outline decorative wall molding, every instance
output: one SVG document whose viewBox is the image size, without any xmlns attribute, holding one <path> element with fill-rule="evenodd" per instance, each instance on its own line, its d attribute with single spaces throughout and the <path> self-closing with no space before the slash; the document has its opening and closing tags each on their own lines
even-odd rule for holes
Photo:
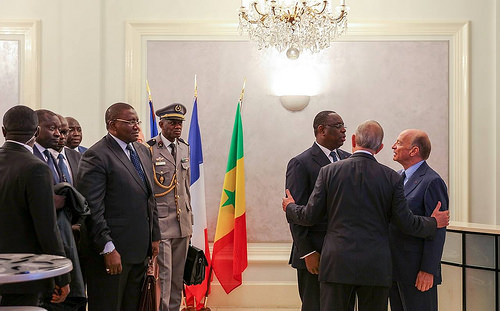
<svg viewBox="0 0 500 311">
<path fill-rule="evenodd" d="M 41 53 L 40 48 L 40 21 L 34 20 L 26 20 L 12 21 L 0 20 L 0 40 L 20 41 L 20 96 L 19 100 L 21 104 L 28 106 L 34 109 L 40 108 L 41 93 L 40 92 L 40 57 Z"/>
<path fill-rule="evenodd" d="M 470 28 L 470 23 L 466 21 L 395 21 L 385 22 L 370 21 L 366 22 L 351 22 L 346 36 L 341 41 L 447 41 L 449 45 L 449 178 L 450 205 L 452 210 L 451 220 L 467 222 L 469 218 L 470 199 L 469 195 L 470 129 L 470 68 L 469 64 Z M 126 22 L 126 67 L 125 94 L 129 103 L 144 103 L 147 99 L 144 83 L 146 75 L 146 44 L 148 40 L 225 41 L 247 41 L 248 37 L 239 35 L 237 24 L 220 22 Z M 147 108 L 144 104 L 140 110 L 140 116 L 147 116 Z"/>
</svg>

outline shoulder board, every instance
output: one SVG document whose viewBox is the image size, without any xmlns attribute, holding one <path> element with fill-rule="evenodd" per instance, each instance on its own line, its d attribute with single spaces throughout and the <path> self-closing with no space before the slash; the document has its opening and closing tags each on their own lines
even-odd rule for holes
<svg viewBox="0 0 500 311">
<path fill-rule="evenodd" d="M 156 144 L 156 140 L 157 139 L 154 138 L 150 139 L 150 140 L 146 142 L 149 146 L 152 146 Z"/>
<path fill-rule="evenodd" d="M 189 144 L 181 138 L 179 136 L 178 141 L 179 141 L 183 143 L 188 146 L 189 146 Z"/>
</svg>

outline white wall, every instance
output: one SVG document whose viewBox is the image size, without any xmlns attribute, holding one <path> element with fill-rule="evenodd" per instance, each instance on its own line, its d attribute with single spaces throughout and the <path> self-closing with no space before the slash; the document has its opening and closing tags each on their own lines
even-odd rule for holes
<svg viewBox="0 0 500 311">
<path fill-rule="evenodd" d="M 111 103 L 124 99 L 124 72 L 125 68 L 124 37 L 125 22 L 132 20 L 159 20 L 163 21 L 182 20 L 218 20 L 236 23 L 239 1 L 219 0 L 194 0 L 188 1 L 160 0 L 141 1 L 125 0 L 89 0 L 84 2 L 61 0 L 22 0 L 14 1 L 0 0 L 0 19 L 41 19 L 41 106 L 67 115 L 71 114 L 81 121 L 85 132 L 84 145 L 90 145 L 104 134 L 103 111 Z M 499 36 L 496 21 L 499 11 L 495 0 L 483 0 L 479 3 L 469 0 L 418 1 L 408 0 L 355 0 L 347 3 L 351 8 L 350 21 L 377 20 L 436 20 L 440 21 L 471 20 L 471 108 L 470 112 L 471 132 L 471 172 L 470 176 L 471 194 L 471 221 L 483 223 L 498 223 L 500 219 L 496 212 L 498 206 L 497 193 L 500 188 L 497 182 L 500 177 L 497 167 L 497 152 L 499 148 L 499 129 L 495 126 L 500 115 L 496 108 L 496 94 L 500 87 L 496 77 L 499 70 L 497 51 Z"/>
</svg>

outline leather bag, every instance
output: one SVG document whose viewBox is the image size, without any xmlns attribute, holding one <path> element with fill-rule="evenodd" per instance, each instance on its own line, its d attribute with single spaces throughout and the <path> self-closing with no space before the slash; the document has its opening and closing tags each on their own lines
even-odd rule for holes
<svg viewBox="0 0 500 311">
<path fill-rule="evenodd" d="M 208 262 L 202 250 L 192 245 L 189 245 L 184 271 L 184 275 L 183 277 L 185 285 L 194 285 L 201 284 L 205 278 L 205 272 Z"/>
<path fill-rule="evenodd" d="M 160 284 L 158 281 L 159 275 L 159 267 L 157 263 L 157 258 L 153 257 L 149 262 L 146 274 L 143 285 L 141 290 L 141 294 L 139 307 L 139 311 L 158 311 L 159 309 L 161 293 Z"/>
</svg>

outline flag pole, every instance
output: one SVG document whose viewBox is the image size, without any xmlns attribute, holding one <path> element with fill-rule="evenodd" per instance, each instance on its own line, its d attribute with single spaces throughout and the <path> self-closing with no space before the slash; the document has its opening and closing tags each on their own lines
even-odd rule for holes
<svg viewBox="0 0 500 311">
<path fill-rule="evenodd" d="M 245 88 L 246 82 L 246 77 L 244 80 L 242 89 L 239 100 L 241 107 L 243 103 L 243 101 Z"/>
<path fill-rule="evenodd" d="M 195 73 L 194 84 L 194 97 L 197 98 L 197 76 Z"/>
<path fill-rule="evenodd" d="M 199 310 L 202 311 L 210 311 L 212 310 L 208 307 L 207 306 L 209 293 L 210 289 L 213 270 L 212 269 L 212 265 L 210 265 L 208 278 L 207 279 L 207 289 L 204 300 L 204 306 Z"/>
<path fill-rule="evenodd" d="M 146 80 L 146 84 L 148 95 L 148 100 L 151 101 L 152 101 L 152 98 L 149 84 L 147 78 Z"/>
</svg>

